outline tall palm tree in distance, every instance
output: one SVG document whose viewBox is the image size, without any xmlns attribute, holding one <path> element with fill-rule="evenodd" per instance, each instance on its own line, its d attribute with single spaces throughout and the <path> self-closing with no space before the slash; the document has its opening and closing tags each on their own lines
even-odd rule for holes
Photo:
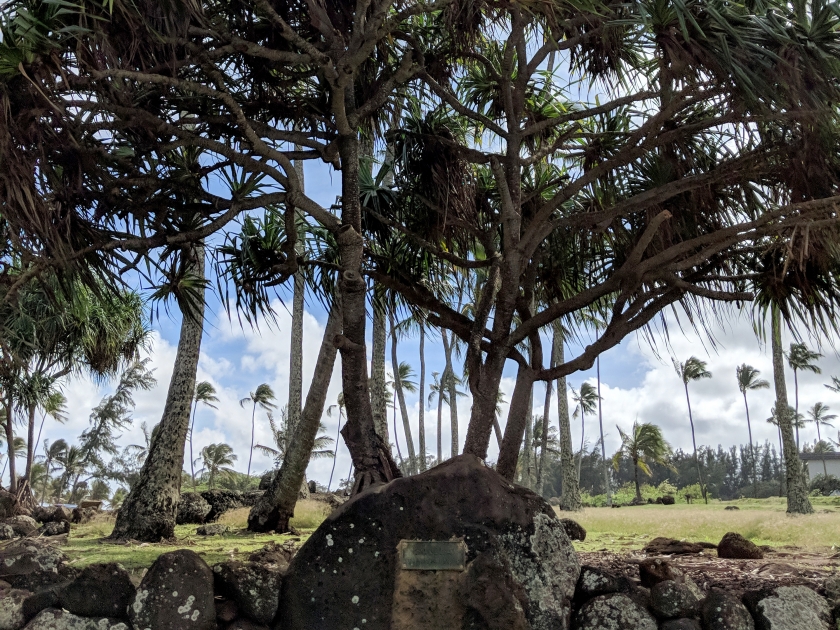
<svg viewBox="0 0 840 630">
<path fill-rule="evenodd" d="M 408 451 L 408 466 L 409 474 L 416 472 L 414 451 L 404 394 L 406 392 L 413 393 L 417 392 L 417 384 L 413 379 L 415 375 L 412 367 L 406 362 L 400 362 L 396 371 L 386 385 L 392 389 L 393 424 L 394 430 L 394 439 L 397 449 L 399 458 L 402 459 L 397 432 L 397 404 L 398 400 L 403 422 Z"/>
<path fill-rule="evenodd" d="M 581 446 L 578 454 L 577 471 L 577 477 L 579 483 L 580 477 L 581 464 L 584 451 L 585 437 L 585 415 L 588 413 L 594 413 L 596 409 L 598 401 L 598 396 L 596 388 L 588 382 L 581 383 L 579 391 L 572 388 L 572 399 L 577 405 L 573 415 L 576 419 L 579 415 L 581 419 Z"/>
<path fill-rule="evenodd" d="M 808 412 L 809 421 L 815 423 L 818 435 L 818 440 L 821 441 L 821 437 L 820 426 L 834 427 L 829 421 L 836 419 L 838 415 L 829 413 L 830 409 L 829 407 L 821 402 L 817 402 Z M 822 461 L 824 472 L 824 476 L 828 476 L 825 459 L 823 456 Z"/>
<path fill-rule="evenodd" d="M 215 403 L 219 400 L 216 395 L 216 391 L 213 385 L 207 381 L 203 381 L 196 384 L 193 399 L 193 403 L 192 416 L 188 435 L 189 445 L 191 472 L 193 491 L 196 489 L 196 479 L 194 467 L 193 452 L 193 433 L 196 413 L 199 403 L 205 404 L 207 406 L 216 409 Z"/>
<path fill-rule="evenodd" d="M 629 434 L 625 433 L 621 428 L 617 426 L 622 442 L 620 447 L 613 457 L 613 466 L 618 471 L 620 460 L 624 457 L 629 458 L 633 463 L 636 494 L 637 501 L 642 501 L 638 471 L 641 469 L 649 478 L 652 474 L 650 467 L 651 462 L 667 466 L 672 447 L 665 441 L 661 430 L 658 426 L 651 423 L 639 423 L 635 421 Z"/>
<path fill-rule="evenodd" d="M 816 374 L 820 374 L 821 370 L 815 362 L 824 355 L 810 350 L 804 343 L 792 343 L 786 355 L 788 364 L 794 373 L 795 391 L 795 401 L 794 410 L 798 415 L 798 371 L 809 371 Z M 797 450 L 799 447 L 799 431 L 797 426 L 796 431 L 796 440 Z"/>
<path fill-rule="evenodd" d="M 344 415 L 344 399 L 343 392 L 339 392 L 336 403 L 328 407 L 327 414 L 330 418 L 335 410 L 337 410 L 339 415 L 337 433 L 335 441 L 335 450 L 333 454 L 333 463 L 330 476 L 328 483 L 327 490 L 329 492 L 334 473 L 337 456 L 338 447 L 340 442 L 340 432 Z"/>
<path fill-rule="evenodd" d="M 250 477 L 250 472 L 254 447 L 255 431 L 255 414 L 258 406 L 267 412 L 272 410 L 277 407 L 272 401 L 276 399 L 273 390 L 266 382 L 259 385 L 255 391 L 250 393 L 248 396 L 240 400 L 240 404 L 243 408 L 248 403 L 252 403 L 252 432 L 247 473 L 247 477 Z"/>
<path fill-rule="evenodd" d="M 691 356 L 686 362 L 680 363 L 674 359 L 673 362 L 676 372 L 683 382 L 688 409 L 693 444 L 695 464 L 696 464 L 701 490 L 705 503 L 708 503 L 707 493 L 703 479 L 702 469 L 697 452 L 696 439 L 688 386 L 689 382 L 710 378 L 713 376 L 707 369 L 707 363 L 693 356 Z"/>
<path fill-rule="evenodd" d="M 760 371 L 751 366 L 746 364 L 742 364 L 736 368 L 736 377 L 739 389 L 743 396 L 745 407 L 749 438 L 750 448 L 750 455 L 752 463 L 754 498 L 757 498 L 756 454 L 751 431 L 751 425 L 748 401 L 747 400 L 747 391 L 752 391 L 762 389 L 770 389 L 769 381 L 759 378 Z"/>
<path fill-rule="evenodd" d="M 213 443 L 206 446 L 202 449 L 200 456 L 204 467 L 200 472 L 208 474 L 208 487 L 213 490 L 217 476 L 223 474 L 230 474 L 234 472 L 232 466 L 237 458 L 231 446 L 225 443 L 221 443 L 217 444 Z"/>
</svg>

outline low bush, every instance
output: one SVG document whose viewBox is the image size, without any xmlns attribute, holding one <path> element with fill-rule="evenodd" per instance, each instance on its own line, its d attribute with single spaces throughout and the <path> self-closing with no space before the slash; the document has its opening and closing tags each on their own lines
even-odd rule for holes
<svg viewBox="0 0 840 630">
<path fill-rule="evenodd" d="M 810 489 L 812 493 L 818 493 L 817 496 L 828 496 L 835 491 L 840 491 L 840 479 L 832 475 L 827 475 L 820 474 L 813 478 L 810 484 Z"/>
</svg>

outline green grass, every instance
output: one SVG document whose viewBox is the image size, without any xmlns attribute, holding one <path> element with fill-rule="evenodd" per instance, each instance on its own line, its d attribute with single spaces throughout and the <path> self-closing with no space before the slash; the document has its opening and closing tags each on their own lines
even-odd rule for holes
<svg viewBox="0 0 840 630">
<path fill-rule="evenodd" d="M 571 516 L 587 529 L 587 539 L 583 542 L 575 542 L 575 547 L 582 551 L 613 551 L 641 549 L 652 538 L 662 536 L 683 540 L 718 543 L 726 532 L 736 531 L 757 544 L 775 547 L 793 547 L 810 551 L 827 551 L 840 546 L 840 500 L 833 498 L 812 498 L 816 514 L 806 516 L 790 516 L 785 513 L 786 504 L 783 499 L 775 498 L 759 500 L 749 499 L 729 502 L 713 501 L 709 504 L 648 505 L 615 509 L 603 508 L 586 508 L 580 514 L 559 513 L 563 516 Z M 739 510 L 726 511 L 726 505 L 737 505 Z"/>
<path fill-rule="evenodd" d="M 230 533 L 220 536 L 199 536 L 195 534 L 196 525 L 176 526 L 175 532 L 176 540 L 171 543 L 141 543 L 115 544 L 105 540 L 112 530 L 114 523 L 113 519 L 103 515 L 84 525 L 73 526 L 67 545 L 63 549 L 73 567 L 83 567 L 93 563 L 114 562 L 122 564 L 129 572 L 137 573 L 150 566 L 160 554 L 182 548 L 189 548 L 201 555 L 209 565 L 230 559 L 246 559 L 249 554 L 260 549 L 269 542 L 283 543 L 291 539 L 299 539 L 301 545 L 327 515 L 330 509 L 323 503 L 315 501 L 300 501 L 296 508 L 296 516 L 290 523 L 301 532 L 301 536 L 264 534 L 255 534 L 245 530 L 249 508 L 236 509 L 223 515 L 218 521 L 231 527 Z"/>
</svg>

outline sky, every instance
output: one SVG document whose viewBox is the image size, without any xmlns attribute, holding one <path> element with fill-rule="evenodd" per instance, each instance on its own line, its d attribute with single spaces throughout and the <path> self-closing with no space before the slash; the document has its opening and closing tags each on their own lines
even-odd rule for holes
<svg viewBox="0 0 840 630">
<path fill-rule="evenodd" d="M 707 362 L 713 378 L 689 384 L 698 444 L 729 446 L 748 442 L 743 399 L 737 387 L 735 368 L 743 362 L 754 366 L 772 383 L 770 348 L 759 341 L 747 313 L 714 330 L 715 344 L 689 328 L 681 330 L 669 314 L 669 340 L 658 334 L 656 350 L 641 335 L 632 335 L 601 356 L 601 384 L 603 421 L 608 455 L 618 448 L 620 441 L 616 425 L 629 430 L 634 420 L 659 424 L 673 448 L 692 448 L 685 393 L 671 363 L 672 356 L 682 362 L 693 355 Z M 283 301 L 275 300 L 276 322 L 260 320 L 256 329 L 230 316 L 215 296 L 210 295 L 197 379 L 211 381 L 220 400 L 216 408 L 198 408 L 193 447 L 194 458 L 207 443 L 230 443 L 238 457 L 235 469 L 245 472 L 251 440 L 251 411 L 238 403 L 261 383 L 271 384 L 281 407 L 288 398 L 290 315 Z M 161 317 L 153 322 L 153 333 L 148 353 L 158 383 L 152 390 L 136 392 L 133 425 L 118 439 L 121 445 L 144 443 L 140 423 L 152 426 L 160 420 L 175 357 L 180 325 L 178 313 L 166 314 L 161 309 Z M 63 390 L 68 400 L 68 420 L 64 425 L 47 418 L 38 449 L 45 439 L 74 441 L 88 425 L 91 409 L 114 388 L 115 382 L 97 384 L 89 379 L 76 377 L 64 383 Z M 840 395 L 824 388 L 831 375 L 840 375 L 840 358 L 830 345 L 822 344 L 821 374 L 799 374 L 800 412 L 820 401 L 840 412 Z M 308 388 L 327 317 L 318 303 L 308 304 L 304 324 L 304 397 Z M 777 443 L 776 429 L 765 422 L 774 400 L 772 389 L 748 393 L 754 441 Z M 307 188 L 319 203 L 329 207 L 337 195 L 339 179 L 324 168 L 307 164 Z M 440 337 L 431 332 L 427 342 L 427 389 L 434 371 L 442 372 L 444 360 Z M 430 455 L 435 453 L 437 404 L 426 401 L 426 444 Z M 344 441 L 339 441 L 332 486 L 349 475 L 350 459 Z M 400 341 L 398 359 L 420 369 L 417 338 Z M 313 460 L 306 474 L 326 485 L 333 466 L 332 459 Z M 255 443 L 271 445 L 271 434 L 265 412 L 256 411 Z M 417 426 L 420 401 L 417 394 L 407 394 L 414 444 L 418 446 Z M 582 430 L 590 449 L 598 440 L 598 418 L 586 416 Z M 327 396 L 327 407 L 335 405 L 340 389 L 340 361 L 338 357 Z M 469 394 L 458 401 L 461 448 L 471 405 Z M 327 435 L 336 438 L 339 418 L 335 409 L 323 417 Z M 578 388 L 583 381 L 596 382 L 594 369 L 569 376 L 568 385 Z M 263 472 L 272 466 L 271 458 L 254 451 L 252 471 Z M 506 400 L 510 400 L 516 376 L 512 364 L 501 384 Z M 449 412 L 443 407 L 443 454 L 450 452 Z M 539 384 L 534 391 L 534 415 L 542 415 L 544 388 Z M 396 433 L 402 453 L 406 454 L 405 435 L 398 415 Z M 576 449 L 581 441 L 581 423 L 573 420 L 572 437 Z M 811 425 L 802 432 L 802 440 L 813 441 L 817 434 Z M 787 370 L 790 404 L 794 403 L 793 373 Z M 493 437 L 487 459 L 494 462 L 499 449 Z M 551 404 L 551 422 L 557 426 L 556 395 Z M 567 348 L 567 360 L 582 349 L 571 343 Z M 804 339 L 811 347 L 818 346 L 816 339 Z M 829 430 L 830 437 L 837 438 L 837 430 Z M 393 432 L 393 410 L 388 413 Z M 786 333 L 785 348 L 792 339 Z M 504 406 L 502 426 L 508 409 Z M 390 347 L 387 368 L 390 372 Z"/>
</svg>

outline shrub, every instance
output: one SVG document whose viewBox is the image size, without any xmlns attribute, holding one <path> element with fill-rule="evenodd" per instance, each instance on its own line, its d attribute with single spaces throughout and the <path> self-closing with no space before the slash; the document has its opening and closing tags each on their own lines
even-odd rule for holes
<svg viewBox="0 0 840 630">
<path fill-rule="evenodd" d="M 840 479 L 832 475 L 825 476 L 827 475 L 820 474 L 813 478 L 810 485 L 810 490 L 813 492 L 819 492 L 818 496 L 827 496 L 836 490 L 840 490 Z"/>
</svg>

